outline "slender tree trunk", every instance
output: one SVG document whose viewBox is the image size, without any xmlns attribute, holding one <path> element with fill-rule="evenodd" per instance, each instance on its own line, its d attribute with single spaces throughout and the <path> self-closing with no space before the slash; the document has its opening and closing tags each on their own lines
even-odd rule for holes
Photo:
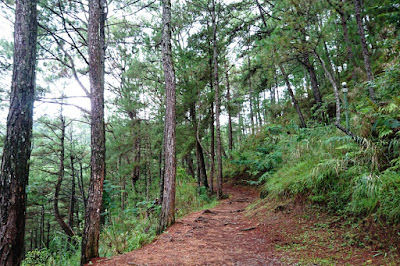
<svg viewBox="0 0 400 266">
<path fill-rule="evenodd" d="M 368 47 L 363 26 L 362 20 L 361 9 L 362 9 L 361 4 L 361 0 L 354 0 L 355 10 L 355 15 L 357 23 L 358 32 L 360 37 L 362 48 L 362 50 L 367 77 L 367 78 L 370 83 L 374 79 L 371 67 L 370 58 L 368 50 Z M 372 87 L 373 86 L 368 86 L 369 88 L 369 95 L 372 102 L 375 102 L 375 93 Z"/>
<path fill-rule="evenodd" d="M 260 110 L 260 96 L 258 92 L 256 99 L 256 105 L 257 109 L 256 111 L 256 115 L 258 118 L 258 126 L 261 127 L 263 122 Z"/>
<path fill-rule="evenodd" d="M 217 161 L 218 165 L 217 178 L 217 197 L 221 200 L 223 193 L 222 186 L 223 180 L 222 171 L 223 173 L 222 164 L 222 143 L 221 139 L 220 118 L 220 106 L 219 87 L 218 64 L 218 58 L 217 35 L 217 30 L 216 11 L 216 7 L 215 0 L 212 0 L 212 9 L 211 13 L 212 17 L 213 33 L 213 64 L 214 78 L 215 100 L 215 105 L 216 127 L 217 149 Z"/>
<path fill-rule="evenodd" d="M 198 186 L 200 186 L 202 182 L 202 180 L 207 180 L 207 177 L 206 168 L 204 156 L 203 149 L 200 142 L 198 131 L 198 127 L 197 123 L 196 112 L 194 103 L 193 103 L 190 109 L 190 114 L 193 125 L 194 133 L 196 141 L 196 148 L 197 168 L 197 176 Z"/>
<path fill-rule="evenodd" d="M 339 0 L 338 5 L 337 5 L 330 1 L 332 0 L 328 0 L 328 2 L 336 11 L 339 15 L 341 20 L 341 25 L 342 27 L 345 44 L 346 44 L 347 58 L 349 64 L 353 64 L 357 63 L 354 61 L 353 63 L 353 54 L 350 40 L 349 35 L 347 21 L 348 21 L 348 17 L 345 12 L 344 8 L 345 2 L 347 0 Z"/>
<path fill-rule="evenodd" d="M 83 180 L 83 165 L 81 160 L 79 160 L 79 174 L 78 185 L 81 195 L 84 206 L 85 211 L 86 210 L 87 202 L 87 198 L 85 194 L 85 192 Z"/>
<path fill-rule="evenodd" d="M 159 194 L 159 201 L 162 205 L 163 200 L 164 186 L 164 176 L 163 163 L 164 149 L 165 149 L 164 145 L 162 145 L 163 147 L 164 148 L 160 149 L 159 156 L 159 172 L 160 180 L 159 185 L 160 189 Z"/>
<path fill-rule="evenodd" d="M 126 179 L 125 175 L 120 172 L 122 161 L 122 155 L 119 155 L 117 165 L 117 170 L 119 174 L 118 174 L 120 178 L 120 185 L 122 189 L 121 196 L 121 210 L 124 211 L 125 209 L 125 203 L 127 194 L 126 189 Z"/>
<path fill-rule="evenodd" d="M 62 182 L 64 177 L 65 171 L 64 163 L 65 159 L 65 118 L 64 118 L 61 113 L 60 118 L 60 123 L 61 135 L 59 139 L 60 141 L 59 167 L 58 175 L 58 179 L 56 185 L 54 196 L 53 207 L 55 217 L 58 223 L 62 229 L 68 236 L 70 240 L 75 234 L 69 224 L 65 223 L 59 211 L 58 204 L 59 199 L 59 195 L 61 188 Z"/>
<path fill-rule="evenodd" d="M 226 70 L 225 73 L 226 77 L 227 93 L 226 95 L 227 99 L 227 109 L 226 107 L 228 114 L 228 134 L 229 150 L 232 151 L 233 147 L 233 137 L 232 120 L 231 96 L 230 89 L 229 70 L 227 65 L 225 66 Z"/>
<path fill-rule="evenodd" d="M 210 172 L 210 188 L 211 192 L 214 192 L 214 184 L 215 164 L 215 130 L 214 121 L 215 123 L 214 116 L 214 104 L 213 100 L 211 104 L 210 115 L 210 165 L 211 163 Z"/>
<path fill-rule="evenodd" d="M 322 103 L 322 98 L 320 92 L 317 78 L 314 66 L 311 62 L 310 64 L 309 54 L 307 51 L 303 56 L 303 61 L 302 61 L 310 77 L 311 85 L 315 102 L 316 102 L 317 106 L 320 106 Z"/>
<path fill-rule="evenodd" d="M 195 175 L 195 171 L 194 168 L 193 161 L 191 153 L 188 153 L 186 156 L 186 162 L 188 166 L 188 174 L 192 176 L 194 179 Z"/>
<path fill-rule="evenodd" d="M 151 160 L 152 156 L 151 151 L 151 145 L 150 134 L 147 139 L 146 147 L 147 155 L 146 166 L 147 170 L 146 177 L 146 200 L 149 201 L 150 195 L 151 181 L 152 177 L 151 168 Z"/>
<path fill-rule="evenodd" d="M 28 183 L 29 169 L 29 160 L 31 152 L 32 123 L 33 109 L 35 76 L 36 54 L 37 20 L 36 0 L 16 0 L 14 32 L 14 58 L 10 105 L 7 120 L 7 131 L 4 143 L 1 165 L 0 180 L 0 265 L 5 266 L 20 265 L 23 256 L 25 231 L 26 207 L 26 187 Z"/>
<path fill-rule="evenodd" d="M 139 119 L 138 120 L 135 113 L 134 115 L 131 111 L 129 116 L 130 116 L 132 124 L 132 133 L 134 137 L 133 154 L 133 163 L 134 167 L 131 176 L 132 187 L 135 189 L 135 185 L 136 183 L 140 178 L 140 174 L 141 152 L 141 123 Z"/>
<path fill-rule="evenodd" d="M 341 0 L 339 4 L 340 6 L 339 12 L 338 12 L 341 18 L 341 23 L 343 31 L 345 43 L 346 43 L 346 46 L 348 61 L 349 64 L 356 63 L 352 61 L 354 57 L 353 54 L 350 40 L 349 35 L 347 23 L 347 17 L 345 13 L 344 14 L 344 9 L 343 7 L 345 0 Z"/>
<path fill-rule="evenodd" d="M 89 72 L 91 93 L 91 173 L 87 205 L 85 215 L 85 226 L 82 238 L 82 245 L 81 264 L 89 263 L 90 260 L 99 256 L 98 250 L 99 246 L 100 223 L 102 204 L 103 186 L 105 175 L 105 134 L 104 111 L 104 72 L 105 42 L 104 29 L 106 16 L 105 11 L 106 0 L 89 0 L 88 46 L 89 52 Z"/>
<path fill-rule="evenodd" d="M 38 232 L 37 225 L 34 230 L 35 234 L 34 239 L 34 245 L 35 249 L 38 249 Z M 36 220 L 35 222 L 37 222 Z"/>
<path fill-rule="evenodd" d="M 148 144 L 149 152 L 148 150 L 149 156 L 149 168 L 150 166 L 149 176 L 150 188 L 151 188 L 153 181 L 153 174 L 151 170 L 153 154 L 152 149 L 151 135 L 149 135 L 148 138 Z"/>
<path fill-rule="evenodd" d="M 45 209 L 43 204 L 41 207 L 41 216 L 40 233 L 40 248 L 42 248 L 44 243 L 45 243 L 44 232 L 45 228 L 44 230 L 45 222 Z"/>
<path fill-rule="evenodd" d="M 215 166 L 215 120 L 214 103 L 214 99 L 211 99 L 210 120 L 210 187 L 211 185 L 210 190 L 213 194 L 214 192 L 214 186 Z M 209 69 L 210 69 L 209 74 L 209 78 L 210 90 L 214 93 L 213 72 L 210 70 L 213 69 L 213 56 L 212 58 L 213 50 L 212 41 L 209 37 Z M 209 24 L 207 24 L 207 29 L 209 29 Z"/>
<path fill-rule="evenodd" d="M 319 60 L 324 70 L 324 72 L 331 84 L 334 90 L 335 99 L 336 105 L 336 117 L 335 126 L 349 136 L 355 141 L 362 144 L 363 142 L 360 137 L 356 135 L 351 131 L 340 124 L 341 120 L 341 110 L 340 103 L 339 90 L 338 85 L 335 79 L 333 74 L 329 71 L 324 60 L 315 52 L 314 53 L 315 57 Z"/>
<path fill-rule="evenodd" d="M 306 128 L 306 124 L 302 114 L 301 110 L 295 97 L 292 88 L 291 90 L 291 85 L 288 77 L 282 65 L 280 64 L 279 66 L 285 81 L 287 88 L 293 104 L 297 112 L 301 123 L 301 127 L 304 128 Z"/>
<path fill-rule="evenodd" d="M 176 170 L 176 93 L 175 72 L 172 58 L 171 37 L 171 0 L 162 0 L 163 12 L 162 52 L 164 76 L 165 81 L 166 97 L 165 126 L 165 133 L 164 137 L 165 145 L 165 179 L 163 195 L 163 199 L 159 226 L 158 231 L 160 233 L 175 222 L 175 192 Z"/>
<path fill-rule="evenodd" d="M 243 118 L 241 113 L 242 105 L 239 101 L 238 103 L 238 111 L 239 109 L 238 113 L 239 127 L 239 133 L 238 135 L 239 139 L 240 144 L 242 140 L 242 137 L 245 133 L 243 125 Z"/>
<path fill-rule="evenodd" d="M 33 249 L 33 238 L 34 240 L 33 234 L 33 230 L 30 230 L 30 251 L 34 250 Z"/>
<path fill-rule="evenodd" d="M 46 243 L 46 247 L 49 248 L 50 240 L 50 220 L 48 220 L 47 223 L 47 234 Z"/>
<path fill-rule="evenodd" d="M 200 180 L 207 180 L 206 166 L 204 152 L 199 140 L 197 140 L 196 145 L 197 145 L 196 148 L 198 151 L 198 166 L 200 169 L 200 177 L 199 179 L 201 183 L 202 181 Z"/>
<path fill-rule="evenodd" d="M 252 134 L 254 134 L 255 130 L 254 114 L 253 109 L 253 91 L 252 87 L 251 72 L 251 65 L 250 56 L 248 56 L 248 60 L 249 74 L 248 80 L 249 92 L 249 100 L 250 114 L 251 124 Z"/>
<path fill-rule="evenodd" d="M 71 227 L 69 228 L 73 228 L 74 224 L 74 220 L 75 202 L 75 196 L 76 190 L 75 177 L 74 156 L 72 155 L 70 156 L 71 170 L 71 174 L 72 172 L 71 179 L 71 191 L 70 202 L 68 220 L 68 225 Z"/>
</svg>

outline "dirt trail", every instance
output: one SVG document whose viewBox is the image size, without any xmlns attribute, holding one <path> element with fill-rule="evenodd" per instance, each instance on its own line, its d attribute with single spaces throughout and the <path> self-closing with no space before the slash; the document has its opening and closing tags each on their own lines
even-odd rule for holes
<svg viewBox="0 0 400 266">
<path fill-rule="evenodd" d="M 180 219 L 154 242 L 138 250 L 108 259 L 99 259 L 92 265 L 223 265 L 284 265 L 274 252 L 276 232 L 266 232 L 268 228 L 245 216 L 244 209 L 258 197 L 257 192 L 248 188 L 233 187 L 227 187 L 225 191 L 230 197 L 224 200 L 216 207 L 210 210 L 196 212 Z"/>
<path fill-rule="evenodd" d="M 326 215 L 296 200 L 281 201 L 276 203 L 264 201 L 251 211 L 251 215 L 246 215 L 245 208 L 252 202 L 258 199 L 258 192 L 247 187 L 225 185 L 224 191 L 231 196 L 223 201 L 216 207 L 210 210 L 198 211 L 180 219 L 154 242 L 138 250 L 111 258 L 101 258 L 94 261 L 92 265 L 243 265 L 303 265 L 400 265 L 399 249 L 395 248 L 391 251 L 385 250 L 382 245 L 385 240 L 384 236 L 378 241 L 370 241 L 365 237 L 360 241 L 349 227 L 338 224 L 338 217 Z"/>
</svg>

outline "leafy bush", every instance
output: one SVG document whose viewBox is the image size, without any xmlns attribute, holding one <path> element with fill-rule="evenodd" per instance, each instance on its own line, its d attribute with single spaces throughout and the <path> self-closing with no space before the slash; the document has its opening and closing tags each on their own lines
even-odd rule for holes
<svg viewBox="0 0 400 266">
<path fill-rule="evenodd" d="M 45 249 L 41 250 L 34 250 L 27 253 L 25 258 L 23 262 L 22 261 L 22 266 L 42 266 L 47 265 L 47 263 L 49 259 L 51 256 L 51 254 L 48 249 Z"/>
</svg>

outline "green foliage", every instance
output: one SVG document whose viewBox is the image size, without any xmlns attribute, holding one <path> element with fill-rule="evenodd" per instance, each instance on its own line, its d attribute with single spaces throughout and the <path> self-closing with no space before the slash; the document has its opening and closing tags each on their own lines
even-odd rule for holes
<svg viewBox="0 0 400 266">
<path fill-rule="evenodd" d="M 37 249 L 27 252 L 25 258 L 22 262 L 22 266 L 43 266 L 63 265 L 80 266 L 80 251 L 81 237 L 74 237 L 72 242 L 68 241 L 65 236 L 60 235 L 54 237 L 50 242 L 49 248 Z M 58 250 L 58 252 L 52 252 L 52 250 Z"/>
<path fill-rule="evenodd" d="M 347 136 L 338 136 L 336 130 L 332 127 L 318 127 L 310 129 L 300 129 L 296 127 L 278 127 L 274 125 L 265 127 L 262 136 L 253 137 L 250 145 L 242 148 L 242 152 L 234 153 L 234 158 L 232 166 L 238 167 L 237 171 L 246 171 L 251 175 L 259 177 L 258 181 L 252 184 L 263 184 L 263 194 L 272 197 L 291 197 L 302 196 L 308 198 L 310 202 L 323 206 L 329 211 L 356 217 L 365 217 L 373 214 L 391 223 L 400 223 L 400 173 L 392 167 L 385 171 L 379 172 L 372 164 L 376 151 L 374 147 L 361 148 Z M 279 151 L 280 159 L 271 164 L 271 155 Z M 267 170 L 260 176 L 258 172 L 260 168 Z"/>
<path fill-rule="evenodd" d="M 23 262 L 22 261 L 22 266 L 42 266 L 47 265 L 47 262 L 51 256 L 49 250 L 45 249 L 41 250 L 34 250 L 27 253 L 26 252 L 26 256 Z"/>
</svg>

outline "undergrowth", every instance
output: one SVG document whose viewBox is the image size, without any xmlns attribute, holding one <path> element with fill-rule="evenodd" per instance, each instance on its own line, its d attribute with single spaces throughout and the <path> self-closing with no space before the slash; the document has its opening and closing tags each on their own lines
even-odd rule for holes
<svg viewBox="0 0 400 266">
<path fill-rule="evenodd" d="M 144 201 L 130 202 L 124 210 L 120 209 L 117 204 L 108 204 L 113 208 L 108 212 L 112 213 L 107 220 L 100 234 L 99 253 L 100 257 L 108 257 L 117 255 L 131 251 L 151 242 L 156 236 L 159 213 L 161 206 L 154 201 Z M 181 217 L 190 212 L 201 209 L 214 207 L 217 203 L 215 197 L 209 195 L 205 188 L 197 188 L 197 183 L 192 177 L 187 175 L 184 169 L 178 168 L 176 180 L 176 214 L 177 218 Z M 81 238 L 77 237 L 74 245 L 69 244 L 65 238 L 54 238 L 49 245 L 58 247 L 48 249 L 36 250 L 28 253 L 22 264 L 23 266 L 44 265 L 80 265 L 80 248 Z M 109 195 L 119 195 L 118 191 L 109 191 Z M 109 188 L 115 190 L 119 188 L 113 186 Z M 49 250 L 59 250 L 55 254 Z"/>
<path fill-rule="evenodd" d="M 400 224 L 400 174 L 396 165 L 397 161 L 382 170 L 376 157 L 379 152 L 377 145 L 373 143 L 367 147 L 362 147 L 355 143 L 348 136 L 343 136 L 332 126 L 328 126 L 303 129 L 293 126 L 268 125 L 258 136 L 254 136 L 239 150 L 232 154 L 233 159 L 229 164 L 230 169 L 224 173 L 231 176 L 241 175 L 245 172 L 253 177 L 258 176 L 257 180 L 249 183 L 262 185 L 261 196 L 275 198 L 304 196 L 312 203 L 320 205 L 330 212 L 360 219 L 372 215 L 390 224 Z"/>
</svg>

